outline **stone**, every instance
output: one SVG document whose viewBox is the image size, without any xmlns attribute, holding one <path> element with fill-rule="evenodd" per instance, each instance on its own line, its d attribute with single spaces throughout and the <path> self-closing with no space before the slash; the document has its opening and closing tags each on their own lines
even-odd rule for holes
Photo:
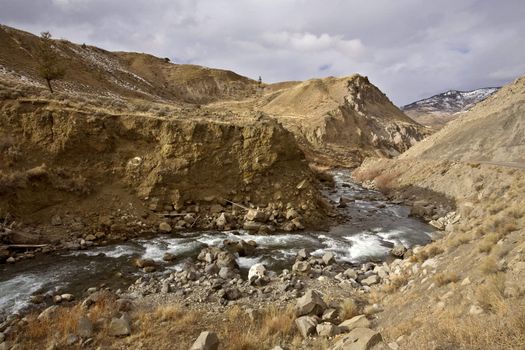
<svg viewBox="0 0 525 350">
<path fill-rule="evenodd" d="M 58 226 L 62 225 L 62 220 L 60 216 L 59 215 L 56 215 L 52 216 L 51 220 L 51 224 L 54 226 Z"/>
<path fill-rule="evenodd" d="M 263 211 L 259 209 L 249 209 L 244 218 L 246 221 L 250 221 L 255 222 L 264 223 L 266 222 L 268 218 L 267 214 Z"/>
<path fill-rule="evenodd" d="M 264 225 L 260 223 L 252 221 L 245 221 L 243 225 L 243 229 L 249 231 L 254 232 L 258 232 L 261 228 Z"/>
<path fill-rule="evenodd" d="M 368 328 L 356 328 L 347 335 L 340 339 L 331 349 L 334 350 L 371 350 L 375 346 L 382 343 L 382 338 L 381 334 L 375 331 Z"/>
<path fill-rule="evenodd" d="M 205 332 L 201 332 L 199 336 L 193 344 L 190 349 L 191 350 L 218 350 L 219 346 L 219 340 L 216 334 L 212 332 L 206 331 Z"/>
<path fill-rule="evenodd" d="M 223 229 L 228 223 L 228 221 L 225 213 L 221 213 L 217 219 L 215 221 L 216 226 L 220 229 Z"/>
<path fill-rule="evenodd" d="M 345 332 L 349 332 L 356 328 L 369 328 L 371 325 L 370 321 L 367 319 L 365 315 L 359 315 L 347 320 L 346 320 L 339 324 L 339 327 L 341 331 Z"/>
<path fill-rule="evenodd" d="M 322 256 L 322 260 L 325 265 L 329 265 L 335 262 L 335 254 L 332 252 L 327 252 Z"/>
<path fill-rule="evenodd" d="M 233 288 L 225 290 L 225 294 L 224 295 L 225 299 L 229 300 L 230 301 L 240 299 L 242 296 L 242 294 L 238 288 Z"/>
<path fill-rule="evenodd" d="M 309 263 L 306 261 L 296 261 L 292 267 L 292 270 L 296 272 L 302 273 L 306 273 L 310 271 L 311 267 L 310 263 Z"/>
<path fill-rule="evenodd" d="M 212 264 L 207 264 L 204 269 L 206 274 L 210 274 L 214 275 L 219 273 L 220 269 L 215 263 L 210 263 Z"/>
<path fill-rule="evenodd" d="M 85 238 L 86 241 L 94 241 L 96 240 L 96 236 L 92 234 L 88 234 Z"/>
<path fill-rule="evenodd" d="M 350 279 L 357 279 L 357 273 L 354 269 L 350 268 L 349 268 L 343 272 L 343 275 Z"/>
<path fill-rule="evenodd" d="M 76 330 L 78 336 L 82 338 L 89 338 L 93 336 L 93 325 L 92 323 L 87 317 L 81 316 L 77 322 L 77 326 Z"/>
<path fill-rule="evenodd" d="M 404 255 L 407 250 L 407 249 L 404 245 L 400 244 L 395 244 L 391 251 L 390 252 L 391 255 L 398 258 L 403 258 Z"/>
<path fill-rule="evenodd" d="M 286 219 L 289 220 L 297 218 L 300 216 L 298 212 L 295 209 L 291 208 L 289 209 L 288 209 L 285 215 Z"/>
<path fill-rule="evenodd" d="M 37 319 L 40 320 L 44 320 L 48 318 L 51 318 L 58 310 L 58 306 L 56 305 L 54 305 L 47 308 L 38 315 Z"/>
<path fill-rule="evenodd" d="M 302 230 L 304 230 L 305 227 L 304 226 L 299 218 L 295 218 L 291 220 L 291 223 L 294 225 L 295 229 Z"/>
<path fill-rule="evenodd" d="M 16 262 L 15 258 L 14 257 L 10 257 L 6 259 L 6 262 L 10 264 L 12 264 Z"/>
<path fill-rule="evenodd" d="M 66 301 L 68 302 L 73 300 L 74 299 L 74 295 L 70 294 L 63 294 L 61 295 L 61 299 L 62 301 Z"/>
<path fill-rule="evenodd" d="M 469 314 L 472 315 L 479 315 L 483 313 L 484 311 L 480 306 L 476 305 L 471 305 L 470 309 L 469 310 Z"/>
<path fill-rule="evenodd" d="M 44 295 L 40 294 L 36 294 L 38 295 L 33 295 L 30 297 L 30 301 L 35 304 L 39 304 L 43 303 L 45 298 Z"/>
<path fill-rule="evenodd" d="M 110 321 L 109 327 L 108 334 L 115 337 L 126 336 L 130 335 L 131 333 L 131 328 L 128 320 L 123 317 L 119 318 L 112 318 L 111 323 Z"/>
<path fill-rule="evenodd" d="M 248 275 L 248 280 L 250 284 L 254 284 L 256 281 L 264 279 L 266 275 L 266 270 L 265 266 L 261 263 L 257 263 L 252 266 L 249 270 Z"/>
<path fill-rule="evenodd" d="M 168 233 L 172 232 L 172 228 L 170 224 L 166 222 L 161 222 L 159 225 L 159 231 L 163 233 Z"/>
<path fill-rule="evenodd" d="M 156 265 L 155 261 L 151 259 L 143 259 L 139 258 L 134 261 L 136 266 L 140 268 L 151 267 L 155 267 Z"/>
<path fill-rule="evenodd" d="M 361 283 L 362 285 L 369 286 L 376 284 L 379 282 L 379 279 L 377 275 L 370 275 L 370 276 L 362 280 Z"/>
<path fill-rule="evenodd" d="M 66 345 L 70 346 L 77 342 L 79 340 L 78 336 L 77 336 L 73 334 L 68 334 L 66 338 Z"/>
<path fill-rule="evenodd" d="M 316 332 L 317 320 L 315 317 L 309 316 L 304 316 L 297 318 L 295 321 L 296 326 L 298 329 L 303 338 L 307 338 L 309 335 L 313 335 Z"/>
<path fill-rule="evenodd" d="M 322 316 L 323 312 L 326 310 L 327 306 L 322 297 L 320 293 L 314 290 L 308 290 L 301 298 L 297 299 L 296 308 L 296 315 L 298 316 L 311 315 Z"/>
<path fill-rule="evenodd" d="M 338 334 L 339 334 L 339 328 L 331 323 L 326 322 L 324 323 L 318 324 L 316 327 L 316 331 L 319 336 L 323 337 L 330 338 Z"/>
<path fill-rule="evenodd" d="M 234 277 L 235 275 L 235 271 L 231 268 L 227 267 L 223 267 L 219 269 L 218 275 L 223 279 L 230 279 Z"/>
<path fill-rule="evenodd" d="M 236 268 L 237 264 L 234 256 L 230 252 L 222 251 L 217 255 L 217 259 L 216 262 L 217 266 L 222 268 L 223 267 Z"/>
<path fill-rule="evenodd" d="M 333 308 L 329 308 L 324 311 L 321 318 L 322 318 L 323 321 L 329 322 L 333 322 L 338 319 L 339 315 L 339 311 L 337 309 Z"/>
<path fill-rule="evenodd" d="M 177 257 L 174 254 L 167 252 L 163 255 L 163 260 L 168 262 L 176 260 Z"/>
<path fill-rule="evenodd" d="M 296 259 L 299 260 L 305 260 L 309 258 L 310 256 L 310 254 L 305 250 L 307 249 L 302 248 L 297 252 Z"/>
</svg>

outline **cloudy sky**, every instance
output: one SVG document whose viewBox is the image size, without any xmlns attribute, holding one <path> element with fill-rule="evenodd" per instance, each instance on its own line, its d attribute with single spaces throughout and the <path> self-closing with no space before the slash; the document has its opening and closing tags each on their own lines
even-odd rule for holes
<svg viewBox="0 0 525 350">
<path fill-rule="evenodd" d="M 146 52 L 162 57 L 169 57 L 176 63 L 191 63 L 232 70 L 255 79 L 260 75 L 265 82 L 308 79 L 316 77 L 349 75 L 355 72 L 366 75 L 399 106 L 449 89 L 470 89 L 504 84 L 525 73 L 525 2 L 521 0 L 443 0 L 439 1 L 417 0 L 329 0 L 0 0 L 0 23 L 38 33 L 47 29 L 56 37 L 68 39 L 75 42 L 92 44 L 107 49 Z"/>
</svg>

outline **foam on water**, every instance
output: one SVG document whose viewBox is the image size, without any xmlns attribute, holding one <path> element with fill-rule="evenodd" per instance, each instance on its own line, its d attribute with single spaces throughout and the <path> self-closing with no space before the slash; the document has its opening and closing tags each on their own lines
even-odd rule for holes
<svg viewBox="0 0 525 350">
<path fill-rule="evenodd" d="M 381 238 L 377 235 L 366 233 L 366 232 L 351 236 L 346 236 L 343 238 L 352 243 L 348 250 L 348 255 L 342 257 L 342 260 L 345 261 L 355 262 L 367 257 L 380 257 L 386 255 L 391 249 L 381 244 Z"/>
</svg>

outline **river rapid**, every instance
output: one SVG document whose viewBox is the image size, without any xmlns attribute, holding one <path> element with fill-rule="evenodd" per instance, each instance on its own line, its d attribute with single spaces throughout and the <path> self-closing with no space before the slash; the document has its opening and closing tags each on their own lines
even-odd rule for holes
<svg viewBox="0 0 525 350">
<path fill-rule="evenodd" d="M 30 306 L 29 299 L 34 294 L 72 293 L 77 296 L 83 295 L 88 288 L 106 286 L 115 289 L 124 289 L 143 274 L 131 262 L 136 258 L 149 258 L 161 263 L 160 274 L 180 269 L 186 260 L 195 258 L 201 249 L 207 245 L 220 246 L 224 240 L 254 240 L 258 246 L 255 255 L 248 257 L 237 257 L 237 262 L 244 272 L 257 262 L 262 262 L 271 270 L 290 269 L 298 249 L 305 248 L 315 256 L 320 256 L 329 251 L 334 252 L 338 261 L 344 261 L 354 264 L 388 259 L 391 248 L 397 242 L 409 247 L 429 243 L 433 229 L 425 223 L 409 216 L 410 208 L 389 202 L 381 193 L 363 188 L 351 180 L 349 170 L 334 171 L 335 188 L 325 190 L 326 196 L 337 204 L 342 196 L 348 204 L 340 210 L 346 221 L 323 232 L 308 231 L 267 235 L 259 235 L 241 231 L 221 232 L 217 231 L 199 232 L 182 232 L 145 239 L 137 239 L 122 243 L 84 250 L 61 252 L 21 261 L 13 265 L 0 265 L 0 317 L 24 310 Z M 174 261 L 165 262 L 161 259 L 167 251 L 177 257 Z"/>
</svg>

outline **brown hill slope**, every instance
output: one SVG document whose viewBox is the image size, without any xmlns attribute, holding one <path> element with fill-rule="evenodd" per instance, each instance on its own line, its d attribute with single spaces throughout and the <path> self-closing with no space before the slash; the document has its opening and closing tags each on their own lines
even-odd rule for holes
<svg viewBox="0 0 525 350">
<path fill-rule="evenodd" d="M 332 77 L 306 81 L 266 95 L 259 101 L 259 107 L 265 112 L 276 117 L 288 128 L 298 135 L 301 143 L 317 156 L 323 158 L 330 157 L 343 164 L 360 163 L 365 156 L 391 157 L 403 152 L 426 135 L 428 131 L 405 115 L 375 86 L 367 78 L 356 74 L 348 77 L 336 78 Z"/>
<path fill-rule="evenodd" d="M 91 93 L 107 96 L 115 95 L 173 102 L 206 103 L 221 99 L 241 99 L 252 95 L 256 92 L 257 82 L 229 71 L 214 69 L 193 65 L 185 65 L 173 64 L 163 59 L 140 53 L 111 52 L 92 46 L 74 44 L 65 40 L 54 40 L 54 45 L 61 58 L 67 65 L 66 77 L 55 83 L 61 91 Z M 41 81 L 37 73 L 37 52 L 41 39 L 29 33 L 0 25 L 0 70 L 11 71 L 27 82 L 37 84 Z"/>
<path fill-rule="evenodd" d="M 403 159 L 410 158 L 445 159 L 471 161 L 516 162 L 525 162 L 525 76 L 504 87 L 490 97 L 475 106 L 461 118 L 450 123 L 437 133 L 416 145 L 400 157 Z"/>
</svg>

